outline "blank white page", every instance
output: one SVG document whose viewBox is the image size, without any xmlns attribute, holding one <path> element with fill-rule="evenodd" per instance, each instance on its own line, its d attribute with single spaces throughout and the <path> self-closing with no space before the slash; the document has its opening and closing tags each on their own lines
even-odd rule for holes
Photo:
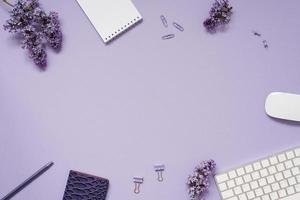
<svg viewBox="0 0 300 200">
<path fill-rule="evenodd" d="M 130 0 L 77 0 L 79 4 L 105 43 L 109 42 L 111 40 L 141 20 L 143 19 L 140 14 Z"/>
</svg>

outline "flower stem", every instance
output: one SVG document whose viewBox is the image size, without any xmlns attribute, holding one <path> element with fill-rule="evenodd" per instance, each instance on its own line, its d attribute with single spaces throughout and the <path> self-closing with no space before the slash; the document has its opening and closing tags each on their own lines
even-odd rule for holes
<svg viewBox="0 0 300 200">
<path fill-rule="evenodd" d="M 6 0 L 3 0 L 3 2 L 12 7 L 14 7 L 13 4 L 12 4 Z"/>
</svg>

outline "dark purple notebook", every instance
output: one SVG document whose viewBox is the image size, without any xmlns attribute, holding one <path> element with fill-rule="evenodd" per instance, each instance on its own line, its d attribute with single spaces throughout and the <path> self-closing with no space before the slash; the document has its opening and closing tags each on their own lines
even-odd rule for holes
<svg viewBox="0 0 300 200">
<path fill-rule="evenodd" d="M 69 176 L 66 187 L 64 195 L 63 200 L 105 200 L 106 198 L 107 193 L 109 185 L 109 181 L 107 179 L 87 174 L 79 172 L 74 171 L 70 170 Z"/>
</svg>

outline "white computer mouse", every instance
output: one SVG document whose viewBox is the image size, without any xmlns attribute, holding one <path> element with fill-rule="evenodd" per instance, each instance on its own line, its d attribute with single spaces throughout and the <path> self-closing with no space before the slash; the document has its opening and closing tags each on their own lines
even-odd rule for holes
<svg viewBox="0 0 300 200">
<path fill-rule="evenodd" d="M 300 123 L 300 95 L 287 93 L 277 92 L 272 92 L 274 93 L 269 94 L 266 100 L 265 105 L 265 109 L 267 114 L 272 117 L 286 120 L 299 121 Z"/>
</svg>

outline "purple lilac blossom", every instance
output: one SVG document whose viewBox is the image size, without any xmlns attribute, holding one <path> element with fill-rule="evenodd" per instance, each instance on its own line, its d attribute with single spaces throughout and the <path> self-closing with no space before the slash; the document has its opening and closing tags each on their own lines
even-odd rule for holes
<svg viewBox="0 0 300 200">
<path fill-rule="evenodd" d="M 35 64 L 44 69 L 47 64 L 47 55 L 45 50 L 46 44 L 56 50 L 60 50 L 62 43 L 62 34 L 57 12 L 51 12 L 47 14 L 40 8 L 38 0 L 18 0 L 10 12 L 10 18 L 4 26 L 4 29 L 9 31 L 11 33 L 15 33 L 21 35 L 23 40 L 22 43 L 22 47 L 28 50 L 30 58 L 34 61 Z"/>
<path fill-rule="evenodd" d="M 191 199 L 192 200 L 198 200 L 203 199 L 203 194 L 208 190 L 209 184 L 209 178 L 214 172 L 216 165 L 214 161 L 212 160 L 208 160 L 200 163 L 200 165 L 196 167 L 192 175 L 189 176 L 187 182 L 189 195 Z"/>
<path fill-rule="evenodd" d="M 212 33 L 216 31 L 218 27 L 223 26 L 229 23 L 231 19 L 232 11 L 232 6 L 229 5 L 229 0 L 215 0 L 215 1 L 209 13 L 210 17 L 206 19 L 203 23 L 203 24 L 207 31 Z"/>
</svg>

